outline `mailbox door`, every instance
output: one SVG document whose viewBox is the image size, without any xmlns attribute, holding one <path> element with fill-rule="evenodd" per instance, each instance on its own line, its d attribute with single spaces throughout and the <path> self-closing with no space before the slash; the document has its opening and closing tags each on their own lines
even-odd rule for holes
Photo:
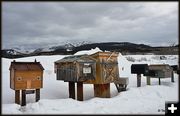
<svg viewBox="0 0 180 116">
<path fill-rule="evenodd" d="M 165 74 L 164 71 L 159 71 L 161 70 L 157 71 L 157 77 L 161 78 L 165 78 Z"/>
<path fill-rule="evenodd" d="M 101 70 L 102 68 L 102 77 L 101 77 L 104 83 L 109 83 L 114 81 L 114 79 L 119 77 L 118 73 L 118 69 L 117 66 L 118 68 L 118 63 L 114 61 L 115 62 L 103 62 L 101 63 L 102 67 Z"/>
<path fill-rule="evenodd" d="M 148 65 L 146 64 L 132 64 L 131 67 L 131 73 L 134 74 L 143 74 L 148 73 Z"/>
<path fill-rule="evenodd" d="M 82 62 L 84 63 L 79 63 L 79 70 L 80 68 L 79 72 L 79 76 L 78 81 L 82 81 L 93 80 L 95 79 L 95 69 L 96 71 L 95 67 L 95 63 L 93 62 Z"/>
<path fill-rule="evenodd" d="M 69 65 L 68 63 L 64 69 L 65 72 L 64 79 L 65 82 L 70 82 L 68 81 L 72 82 L 76 82 L 77 80 L 76 68 L 75 64 L 71 63 L 69 63 Z"/>
</svg>

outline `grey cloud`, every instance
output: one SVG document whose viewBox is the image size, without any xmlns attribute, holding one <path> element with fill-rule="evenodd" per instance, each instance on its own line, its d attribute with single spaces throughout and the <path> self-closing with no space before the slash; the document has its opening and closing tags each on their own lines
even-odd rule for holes
<svg viewBox="0 0 180 116">
<path fill-rule="evenodd" d="M 33 46 L 37 46 L 41 43 L 41 46 L 50 44 L 59 43 L 66 41 L 74 41 L 78 40 L 83 41 L 92 41 L 96 42 L 107 41 L 116 41 L 121 42 L 125 41 L 132 42 L 141 42 L 148 43 L 151 45 L 159 45 L 163 42 L 168 45 L 170 41 L 171 43 L 178 41 L 178 13 L 177 9 L 178 9 L 177 3 L 173 4 L 173 7 L 169 7 L 166 3 L 165 5 L 160 2 L 157 4 L 150 4 L 151 2 L 138 3 L 128 2 L 13 2 L 3 2 L 2 15 L 2 28 L 3 36 L 2 34 L 3 49 L 11 46 L 26 45 Z"/>
</svg>

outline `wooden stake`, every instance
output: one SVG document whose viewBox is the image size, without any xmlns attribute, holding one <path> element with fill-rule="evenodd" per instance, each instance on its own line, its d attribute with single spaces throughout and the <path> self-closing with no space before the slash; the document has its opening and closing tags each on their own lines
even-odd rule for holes
<svg viewBox="0 0 180 116">
<path fill-rule="evenodd" d="M 20 104 L 20 90 L 15 90 L 15 102 L 16 104 Z"/>
<path fill-rule="evenodd" d="M 36 101 L 37 103 L 40 99 L 40 89 L 36 89 L 36 93 L 35 91 L 36 97 Z"/>
<path fill-rule="evenodd" d="M 137 87 L 141 87 L 141 74 L 137 74 Z"/>
<path fill-rule="evenodd" d="M 26 104 L 26 90 L 22 90 L 22 101 L 21 106 L 25 106 Z"/>
<path fill-rule="evenodd" d="M 69 82 L 69 98 L 71 98 L 75 99 L 75 83 L 73 82 Z"/>
<path fill-rule="evenodd" d="M 83 82 L 77 82 L 77 100 L 82 101 L 83 101 Z"/>
</svg>

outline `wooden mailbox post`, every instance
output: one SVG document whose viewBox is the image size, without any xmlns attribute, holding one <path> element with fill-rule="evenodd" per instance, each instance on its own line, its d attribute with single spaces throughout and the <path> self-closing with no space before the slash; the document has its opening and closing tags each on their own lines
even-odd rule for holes
<svg viewBox="0 0 180 116">
<path fill-rule="evenodd" d="M 10 88 L 14 90 L 15 90 L 15 103 L 20 104 L 23 106 L 27 105 L 26 104 L 26 94 L 36 93 L 36 103 L 40 98 L 40 88 L 44 87 L 43 86 L 43 71 L 44 69 L 40 63 L 41 62 L 36 62 L 36 59 L 35 62 L 17 62 L 14 60 L 11 64 L 9 69 L 10 71 Z M 22 99 L 22 103 L 21 101 Z"/>
<path fill-rule="evenodd" d="M 137 87 L 141 87 L 141 74 L 145 74 L 148 73 L 148 64 L 132 64 L 131 67 L 131 73 L 133 74 L 137 74 Z"/>
</svg>

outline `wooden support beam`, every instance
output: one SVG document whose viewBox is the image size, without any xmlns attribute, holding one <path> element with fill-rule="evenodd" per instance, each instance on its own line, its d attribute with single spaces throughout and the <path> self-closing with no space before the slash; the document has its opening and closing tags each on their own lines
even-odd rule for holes
<svg viewBox="0 0 180 116">
<path fill-rule="evenodd" d="M 137 74 L 137 87 L 141 87 L 141 74 Z"/>
<path fill-rule="evenodd" d="M 16 104 L 20 104 L 20 90 L 15 90 L 15 102 Z"/>
<path fill-rule="evenodd" d="M 172 71 L 171 80 L 171 82 L 174 82 L 174 71 Z"/>
<path fill-rule="evenodd" d="M 94 84 L 94 96 L 97 97 L 106 98 L 110 98 L 110 83 L 106 83 L 108 84 Z"/>
<path fill-rule="evenodd" d="M 149 76 L 145 77 L 147 78 L 147 85 L 151 85 L 151 81 Z"/>
<path fill-rule="evenodd" d="M 75 99 L 75 83 L 73 82 L 69 82 L 69 98 L 71 98 Z"/>
<path fill-rule="evenodd" d="M 26 104 L 26 90 L 22 90 L 22 101 L 21 106 L 25 106 Z"/>
<path fill-rule="evenodd" d="M 119 84 L 116 84 L 114 83 L 119 93 L 120 92 L 121 92 Z"/>
<path fill-rule="evenodd" d="M 83 82 L 77 82 L 77 100 L 82 101 L 83 101 Z"/>
<path fill-rule="evenodd" d="M 159 77 L 159 85 L 161 85 L 161 82 Z"/>
<path fill-rule="evenodd" d="M 37 103 L 40 99 L 40 89 L 36 89 L 35 95 L 36 93 L 36 99 L 35 97 Z"/>
</svg>

